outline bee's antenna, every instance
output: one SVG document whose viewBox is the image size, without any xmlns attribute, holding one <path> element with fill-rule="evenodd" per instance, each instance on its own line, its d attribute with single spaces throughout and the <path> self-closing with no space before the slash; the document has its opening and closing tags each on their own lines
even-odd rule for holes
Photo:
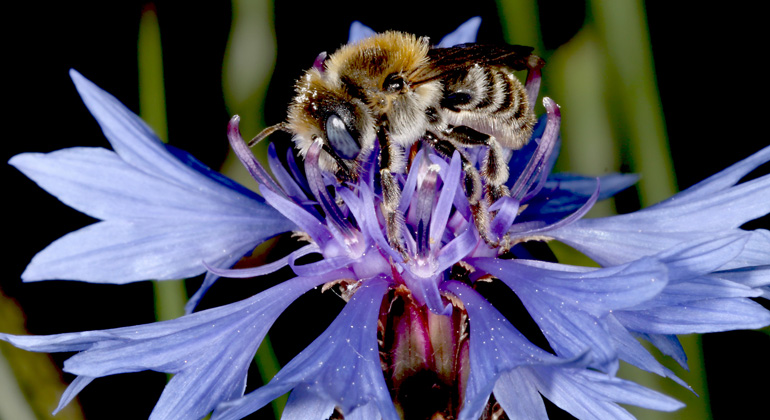
<svg viewBox="0 0 770 420">
<path fill-rule="evenodd" d="M 268 127 L 263 130 L 256 136 L 248 142 L 248 147 L 253 147 L 276 131 L 280 131 L 289 132 L 288 127 L 288 123 L 282 121 L 281 123 Z"/>
</svg>

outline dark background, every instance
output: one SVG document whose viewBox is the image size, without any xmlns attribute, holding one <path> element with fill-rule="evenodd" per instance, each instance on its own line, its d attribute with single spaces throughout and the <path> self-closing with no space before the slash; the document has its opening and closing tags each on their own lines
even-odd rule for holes
<svg viewBox="0 0 770 420">
<path fill-rule="evenodd" d="M 760 101 L 766 94 L 762 59 L 765 47 L 758 14 L 744 8 L 671 8 L 670 2 L 646 1 L 646 8 L 663 108 L 680 190 L 768 145 Z M 19 25 L 5 26 L 6 68 L 3 159 L 29 151 L 46 152 L 73 146 L 109 147 L 99 128 L 81 102 L 66 72 L 72 67 L 137 111 L 136 33 L 143 2 L 120 1 L 26 6 L 16 5 L 5 11 L 6 19 Z M 68 282 L 20 283 L 19 276 L 32 256 L 58 237 L 92 222 L 88 217 L 71 210 L 40 189 L 9 165 L 3 166 L 6 218 L 7 273 L 0 279 L 2 291 L 17 300 L 26 313 L 28 331 L 41 334 L 109 328 L 154 321 L 152 286 L 146 282 L 122 286 L 96 285 Z M 228 119 L 221 91 L 221 67 L 231 16 L 228 2 L 216 2 L 204 9 L 183 6 L 184 2 L 161 2 L 157 7 L 162 37 L 170 141 L 213 167 L 219 167 L 227 151 L 225 129 Z M 321 50 L 332 51 L 346 40 L 350 22 L 358 19 L 376 30 L 398 29 L 438 39 L 472 16 L 484 17 L 480 40 L 499 43 L 502 39 L 494 2 L 479 0 L 454 6 L 451 2 L 417 2 L 379 3 L 365 9 L 357 2 L 318 2 L 301 10 L 294 4 L 278 4 L 275 15 L 278 49 L 276 73 L 268 93 L 267 123 L 281 121 L 295 80 Z M 710 391 L 715 418 L 741 418 L 737 413 L 760 405 L 768 375 L 767 364 L 757 366 L 756 361 L 769 355 L 768 335 L 756 332 L 735 332 L 704 337 Z M 147 418 L 166 379 L 160 374 L 140 373 L 99 379 L 80 395 L 88 419 L 112 418 L 117 407 L 125 418 Z M 278 321 L 276 334 L 291 330 L 297 321 L 312 331 L 307 338 L 284 333 L 274 339 L 278 353 L 295 354 L 329 323 L 341 306 L 334 298 L 305 297 L 300 303 L 305 312 L 294 311 Z M 540 18 L 545 48 L 551 50 L 570 39 L 586 19 L 583 2 L 540 0 Z M 259 289 L 242 291 L 242 282 L 236 287 L 226 284 L 215 287 L 207 306 L 243 297 Z M 57 354 L 54 359 L 60 364 L 65 357 Z"/>
</svg>

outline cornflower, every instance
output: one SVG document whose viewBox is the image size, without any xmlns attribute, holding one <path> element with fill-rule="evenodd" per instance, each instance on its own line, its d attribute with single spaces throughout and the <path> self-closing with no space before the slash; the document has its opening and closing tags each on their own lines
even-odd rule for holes
<svg viewBox="0 0 770 420">
<path fill-rule="evenodd" d="M 343 418 L 347 419 L 452 418 L 472 420 L 506 414 L 523 418 L 547 418 L 542 397 L 583 420 L 633 418 L 618 402 L 669 412 L 682 406 L 680 402 L 615 376 L 620 360 L 684 384 L 638 342 L 641 337 L 685 365 L 676 334 L 762 327 L 770 324 L 770 313 L 750 299 L 769 296 L 770 233 L 741 230 L 741 224 L 770 212 L 770 175 L 737 184 L 744 175 L 770 159 L 770 147 L 662 203 L 632 214 L 595 219 L 582 217 L 596 201 L 610 196 L 634 183 L 634 176 L 610 175 L 598 179 L 551 173 L 559 143 L 560 107 L 545 97 L 546 111 L 527 146 L 512 155 L 507 195 L 489 207 L 491 243 L 479 237 L 463 187 L 460 154 L 445 158 L 425 147 L 416 154 L 407 173 L 395 175 L 402 193 L 398 211 L 403 215 L 403 250 L 395 249 L 387 242 L 378 181 L 378 154 L 375 148 L 357 180 L 342 183 L 318 169 L 323 144 L 313 143 L 304 158 L 304 175 L 290 153 L 283 164 L 272 146 L 269 150 L 271 177 L 250 152 L 238 129 L 238 116 L 231 120 L 227 133 L 233 149 L 260 186 L 261 197 L 208 168 L 184 152 L 161 143 L 148 127 L 115 99 L 72 70 L 71 75 L 89 110 L 96 118 L 115 151 L 82 148 L 16 156 L 9 162 L 64 202 L 102 221 L 59 239 L 35 257 L 23 275 L 23 280 L 66 279 L 111 283 L 187 277 L 208 272 L 203 285 L 188 304 L 188 314 L 177 319 L 138 326 L 44 336 L 0 336 L 20 348 L 43 352 L 78 352 L 66 361 L 63 369 L 77 376 L 60 400 L 60 409 L 96 378 L 117 373 L 153 370 L 173 374 L 153 411 L 151 419 L 201 418 L 213 412 L 213 420 L 241 419 L 291 390 L 284 418 Z M 298 297 L 316 287 L 335 289 L 347 304 L 328 329 L 286 365 L 270 382 L 245 395 L 246 373 L 256 351 L 274 321 Z M 219 276 L 247 278 L 268 275 L 287 265 L 297 276 L 243 301 L 197 312 L 192 311 L 202 295 Z M 537 346 L 500 313 L 483 290 L 486 283 L 502 284 L 514 292 L 546 340 Z M 277 261 L 253 268 L 229 268 L 265 239 L 291 230 L 307 244 Z M 538 259 L 530 244 L 555 238 L 593 258 L 602 268 L 579 267 Z M 474 40 L 479 21 L 473 19 L 443 40 L 444 45 Z M 368 28 L 354 25 L 352 38 L 367 36 Z M 481 168 L 477 152 L 471 149 L 465 157 Z"/>
</svg>

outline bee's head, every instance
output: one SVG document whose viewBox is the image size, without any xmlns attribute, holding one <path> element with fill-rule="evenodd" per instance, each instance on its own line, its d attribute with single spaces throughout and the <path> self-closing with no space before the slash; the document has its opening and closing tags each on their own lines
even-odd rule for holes
<svg viewBox="0 0 770 420">
<path fill-rule="evenodd" d="M 428 122 L 425 115 L 427 109 L 438 102 L 441 96 L 441 82 L 435 81 L 428 83 L 415 83 L 414 75 L 420 72 L 428 63 L 429 40 L 405 33 L 390 31 L 364 39 L 359 42 L 347 45 L 328 57 L 322 69 L 326 81 L 351 97 L 358 99 L 365 103 L 378 124 L 387 118 L 391 140 L 402 146 L 408 146 L 424 134 Z"/>
<path fill-rule="evenodd" d="M 427 64 L 428 39 L 397 32 L 386 32 L 343 47 L 327 58 L 325 54 L 321 54 L 314 64 L 297 83 L 296 94 L 289 111 L 289 128 L 295 135 L 295 142 L 301 155 L 305 155 L 314 140 L 322 139 L 326 153 L 321 154 L 321 169 L 337 173 L 341 171 L 353 176 L 360 159 L 365 158 L 373 148 L 379 129 L 386 119 L 390 136 L 394 143 L 407 147 L 423 135 L 428 124 L 426 110 L 441 98 L 441 84 L 437 81 L 412 86 L 410 76 Z"/>
<path fill-rule="evenodd" d="M 306 72 L 296 85 L 297 93 L 289 109 L 288 120 L 289 129 L 294 135 L 294 140 L 301 156 L 305 156 L 312 143 L 318 139 L 322 140 L 325 153 L 321 154 L 320 163 L 321 169 L 349 177 L 355 177 L 359 160 L 367 157 L 373 148 L 377 133 L 375 120 L 366 104 L 358 98 L 351 96 L 343 89 L 330 83 L 319 68 L 315 67 Z"/>
</svg>

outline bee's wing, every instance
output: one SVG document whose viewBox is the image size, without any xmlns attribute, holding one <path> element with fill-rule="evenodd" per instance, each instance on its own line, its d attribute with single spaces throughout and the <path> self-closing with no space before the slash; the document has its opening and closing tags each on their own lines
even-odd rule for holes
<svg viewBox="0 0 770 420">
<path fill-rule="evenodd" d="M 413 84 L 419 84 L 440 78 L 447 73 L 477 65 L 502 65 L 518 71 L 543 67 L 544 63 L 542 59 L 532 54 L 533 48 L 519 45 L 462 44 L 448 48 L 433 48 L 428 51 L 428 63 L 420 68 L 410 78 Z"/>
</svg>

